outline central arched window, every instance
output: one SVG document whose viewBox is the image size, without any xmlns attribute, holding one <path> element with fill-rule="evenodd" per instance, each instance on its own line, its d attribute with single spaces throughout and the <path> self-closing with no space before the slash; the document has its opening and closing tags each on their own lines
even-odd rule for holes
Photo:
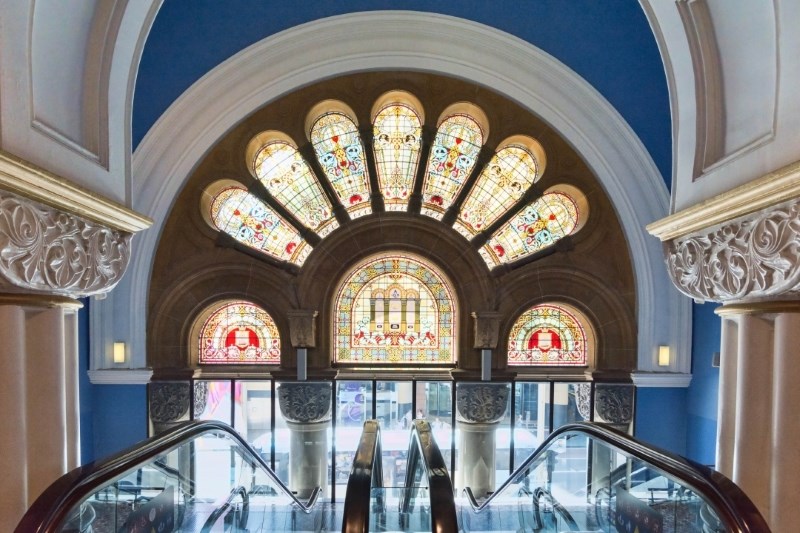
<svg viewBox="0 0 800 533">
<path fill-rule="evenodd" d="M 371 258 L 359 264 L 348 273 L 339 287 L 334 307 L 334 362 L 347 364 L 376 363 L 451 364 L 456 360 L 455 330 L 457 309 L 454 294 L 449 282 L 434 266 L 411 254 L 393 253 Z"/>
</svg>

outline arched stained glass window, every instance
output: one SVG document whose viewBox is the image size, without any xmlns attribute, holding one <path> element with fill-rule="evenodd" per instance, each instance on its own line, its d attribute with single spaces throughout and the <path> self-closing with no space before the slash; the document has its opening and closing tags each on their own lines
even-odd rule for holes
<svg viewBox="0 0 800 533">
<path fill-rule="evenodd" d="M 290 262 L 301 266 L 310 252 L 311 248 L 298 232 L 264 203 L 243 188 L 237 187 L 228 187 L 219 192 L 211 202 L 210 211 L 211 219 L 216 227 L 245 245 L 265 253 L 277 259 Z"/>
<path fill-rule="evenodd" d="M 327 113 L 316 119 L 310 131 L 310 137 L 320 164 L 342 203 L 353 218 L 371 214 L 369 178 L 367 173 L 362 142 L 356 124 L 344 113 L 334 111 Z"/>
<path fill-rule="evenodd" d="M 392 254 L 370 259 L 351 271 L 340 286 L 334 308 L 334 329 L 335 361 L 341 363 L 390 363 L 445 364 L 454 363 L 456 356 L 455 336 L 456 304 L 450 284 L 435 268 L 419 259 L 405 254 Z"/>
<path fill-rule="evenodd" d="M 386 209 L 390 211 L 402 211 L 406 210 L 413 185 L 419 158 L 421 142 L 421 124 L 419 115 L 410 106 L 396 103 L 383 108 L 376 116 L 374 122 L 374 136 L 373 143 L 377 170 L 381 191 L 384 197 Z"/>
<path fill-rule="evenodd" d="M 303 224 L 323 237 L 339 226 L 333 217 L 331 205 L 309 167 L 296 148 L 283 141 L 274 141 L 262 147 L 255 156 L 254 169 L 258 178 L 275 198 L 279 202 L 297 217 Z"/>
<path fill-rule="evenodd" d="M 198 360 L 200 364 L 280 364 L 280 336 L 275 322 L 267 312 L 254 304 L 246 301 L 236 301 L 226 303 L 211 313 L 200 329 Z"/>
<path fill-rule="evenodd" d="M 586 366 L 588 359 L 587 337 L 585 329 L 579 318 L 564 306 L 553 304 L 542 304 L 534 307 L 524 312 L 517 320 L 511 329 L 508 342 L 508 366 L 540 365 L 545 366 Z"/>
<path fill-rule="evenodd" d="M 546 194 L 519 212 L 500 228 L 480 250 L 480 254 L 490 268 L 503 263 L 509 263 L 525 257 L 551 245 L 560 239 L 577 231 L 580 214 L 576 200 L 561 192 L 552 192 Z"/>
<path fill-rule="evenodd" d="M 497 152 L 483 171 L 464 202 L 454 228 L 466 238 L 470 238 L 490 225 L 515 204 L 538 178 L 540 174 L 537 161 L 533 154 L 524 146 L 515 144 L 504 147 Z"/>
<path fill-rule="evenodd" d="M 447 118 L 439 125 L 430 154 L 423 189 L 423 198 L 422 213 L 437 219 L 441 219 L 458 194 L 473 168 L 484 141 L 484 135 L 477 121 L 464 113 Z"/>
</svg>

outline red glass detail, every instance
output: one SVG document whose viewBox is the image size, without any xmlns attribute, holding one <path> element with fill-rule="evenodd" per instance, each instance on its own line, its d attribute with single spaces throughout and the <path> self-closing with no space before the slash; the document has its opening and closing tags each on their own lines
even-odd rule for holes
<svg viewBox="0 0 800 533">
<path fill-rule="evenodd" d="M 554 214 L 550 214 L 549 216 L 549 220 L 551 220 L 551 221 L 556 219 L 556 216 Z"/>
<path fill-rule="evenodd" d="M 432 203 L 440 205 L 439 206 L 443 205 L 443 199 L 441 196 L 437 195 L 433 195 L 430 199 L 431 204 Z"/>
<path fill-rule="evenodd" d="M 296 247 L 296 243 L 292 242 L 291 242 L 287 244 L 285 249 L 287 254 L 291 254 L 294 250 Z"/>
<path fill-rule="evenodd" d="M 338 135 L 336 135 L 331 138 L 334 143 L 338 143 L 338 137 L 339 139 Z"/>
<path fill-rule="evenodd" d="M 227 334 L 225 342 L 225 347 L 235 346 L 241 350 L 243 350 L 249 346 L 259 347 L 259 342 L 257 334 L 251 328 L 243 328 L 239 328 L 233 329 Z"/>
<path fill-rule="evenodd" d="M 505 252 L 504 248 L 500 245 L 495 245 L 494 249 L 497 254 L 499 257 L 503 257 L 505 254 Z"/>
<path fill-rule="evenodd" d="M 457 145 L 461 143 L 462 141 L 462 139 L 461 138 L 457 138 L 456 137 L 455 142 Z"/>
<path fill-rule="evenodd" d="M 241 213 L 240 212 L 237 208 L 235 211 L 234 209 L 234 215 L 236 216 L 240 216 Z"/>
<path fill-rule="evenodd" d="M 530 338 L 528 344 L 528 349 L 538 349 L 544 352 L 546 352 L 552 349 L 560 350 L 562 345 L 560 337 L 557 332 L 551 329 L 545 330 L 537 330 Z"/>
<path fill-rule="evenodd" d="M 357 194 L 355 194 L 350 197 L 349 201 L 351 205 L 358 203 L 362 201 L 362 199 L 361 195 Z"/>
</svg>

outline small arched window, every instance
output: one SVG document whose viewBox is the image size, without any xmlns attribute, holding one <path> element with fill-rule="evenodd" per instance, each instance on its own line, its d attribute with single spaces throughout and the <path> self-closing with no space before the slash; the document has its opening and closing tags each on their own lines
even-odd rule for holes
<svg viewBox="0 0 800 533">
<path fill-rule="evenodd" d="M 589 346 L 592 336 L 588 322 L 582 314 L 571 306 L 554 303 L 547 303 L 532 307 L 523 313 L 512 326 L 508 341 L 508 366 L 587 366 L 589 361 Z"/>
<path fill-rule="evenodd" d="M 200 320 L 206 316 L 197 336 L 199 364 L 280 364 L 280 336 L 275 322 L 265 310 L 248 301 L 228 301 L 207 310 L 200 315 Z"/>
</svg>

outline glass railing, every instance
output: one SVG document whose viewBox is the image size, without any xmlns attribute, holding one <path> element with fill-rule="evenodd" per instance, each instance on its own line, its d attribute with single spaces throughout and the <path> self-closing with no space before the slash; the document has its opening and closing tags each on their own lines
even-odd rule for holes
<svg viewBox="0 0 800 533">
<path fill-rule="evenodd" d="M 105 461 L 77 468 L 53 483 L 32 505 L 16 529 L 17 533 L 148 531 L 318 531 L 327 526 L 320 506 L 315 506 L 321 489 L 315 489 L 307 502 L 300 502 L 271 470 L 259 455 L 231 427 L 219 422 L 188 422 Z"/>
<path fill-rule="evenodd" d="M 464 492 L 471 505 L 460 506 L 460 520 L 462 531 L 610 532 L 631 531 L 660 533 L 685 532 L 759 532 L 769 532 L 768 526 L 747 496 L 727 478 L 715 471 L 672 454 L 656 450 L 612 429 L 592 424 L 569 424 L 554 432 L 500 488 L 483 501 L 477 501 L 468 487 Z"/>
</svg>

